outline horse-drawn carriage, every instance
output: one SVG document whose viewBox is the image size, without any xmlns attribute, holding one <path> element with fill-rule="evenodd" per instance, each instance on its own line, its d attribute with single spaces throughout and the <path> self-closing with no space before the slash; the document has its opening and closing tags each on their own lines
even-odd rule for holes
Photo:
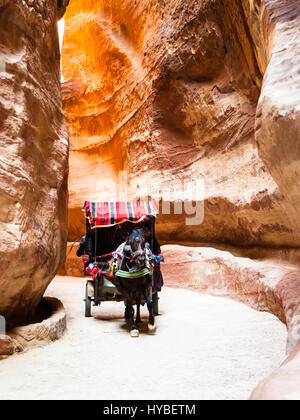
<svg viewBox="0 0 300 420">
<path fill-rule="evenodd" d="M 140 313 L 140 306 L 146 303 L 149 310 L 149 329 L 155 329 L 154 316 L 158 314 L 158 293 L 163 285 L 159 265 L 163 258 L 160 253 L 160 249 L 155 237 L 155 220 L 158 210 L 155 201 L 147 202 L 110 202 L 96 203 L 86 201 L 83 208 L 86 219 L 86 235 L 81 242 L 77 255 L 82 256 L 84 265 L 84 275 L 89 277 L 86 283 L 85 308 L 85 316 L 90 318 L 92 306 L 100 306 L 102 301 L 124 301 L 126 305 L 125 318 L 131 319 L 131 336 L 138 336 L 136 323 L 141 322 Z M 135 324 L 133 305 L 137 305 L 137 316 Z"/>
</svg>

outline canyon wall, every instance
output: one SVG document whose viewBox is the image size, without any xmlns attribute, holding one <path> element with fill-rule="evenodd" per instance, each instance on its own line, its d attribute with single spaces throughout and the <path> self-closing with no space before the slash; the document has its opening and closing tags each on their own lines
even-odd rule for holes
<svg viewBox="0 0 300 420">
<path fill-rule="evenodd" d="M 265 1 L 270 23 L 275 26 L 272 47 L 272 54 L 268 54 L 269 62 L 265 72 L 264 81 L 256 115 L 256 138 L 259 150 L 259 154 L 284 197 L 284 206 L 287 217 L 294 226 L 294 231 L 299 232 L 300 228 L 300 218 L 299 214 L 300 198 L 300 97 L 300 3 L 296 0 Z M 259 26 L 254 24 L 258 40 L 259 50 L 262 50 L 267 36 L 264 32 L 264 21 Z"/>
<path fill-rule="evenodd" d="M 0 272 L 0 314 L 5 316 L 8 328 L 34 320 L 36 308 L 46 288 L 64 261 L 67 236 L 67 186 L 68 164 L 68 136 L 62 109 L 60 77 L 60 57 L 57 26 L 57 20 L 63 16 L 68 0 L 56 0 L 22 1 L 0 0 Z"/>
<path fill-rule="evenodd" d="M 299 166 L 300 152 L 300 5 L 299 0 L 125 0 L 71 0 L 67 11 L 63 55 L 63 103 L 71 138 L 70 166 L 69 241 L 83 235 L 85 228 L 81 208 L 85 200 L 112 200 L 126 198 L 126 186 L 129 200 L 149 196 L 144 186 L 152 180 L 151 196 L 161 201 L 165 188 L 174 188 L 171 202 L 184 198 L 189 202 L 194 198 L 190 192 L 181 193 L 183 182 L 192 179 L 204 180 L 204 221 L 198 226 L 186 225 L 184 214 L 159 215 L 157 228 L 159 240 L 169 243 L 186 243 L 188 247 L 166 246 L 164 250 L 167 263 L 163 266 L 166 284 L 225 295 L 238 299 L 259 310 L 271 311 L 288 326 L 288 351 L 297 344 L 299 337 L 299 270 L 282 262 L 292 262 L 299 266 L 300 220 L 299 212 L 300 196 Z M 299 343 L 283 366 L 254 391 L 252 398 L 298 398 Z M 81 267 L 73 249 L 64 268 L 65 272 L 81 276 Z M 272 263 L 255 262 L 238 256 L 257 258 L 272 257 Z M 214 243 L 214 249 L 204 247 L 208 243 Z"/>
<path fill-rule="evenodd" d="M 128 185 L 128 199 L 147 196 L 142 186 L 152 181 L 152 195 L 160 201 L 165 187 L 171 186 L 176 190 L 171 201 L 183 197 L 179 190 L 186 179 L 203 179 L 205 184 L 204 197 L 204 222 L 198 226 L 185 225 L 185 215 L 159 215 L 158 232 L 161 240 L 176 242 L 201 242 L 228 243 L 239 246 L 298 247 L 300 238 L 299 217 L 295 210 L 298 181 L 297 174 L 293 169 L 297 161 L 297 147 L 293 149 L 293 139 L 299 138 L 299 119 L 296 115 L 296 93 L 299 88 L 295 51 L 297 28 L 297 1 L 273 0 L 208 0 L 198 1 L 168 0 L 135 1 L 131 0 L 95 0 L 79 1 L 71 0 L 67 11 L 62 62 L 65 81 L 63 85 L 63 101 L 71 139 L 70 165 L 69 240 L 73 240 L 84 233 L 84 220 L 81 210 L 84 200 L 113 200 L 120 196 L 119 180 Z M 280 94 L 272 98 L 283 85 L 285 114 L 274 122 L 272 116 L 280 106 Z M 285 138 L 284 127 L 288 127 L 289 148 L 283 153 Z M 191 201 L 192 196 L 187 193 L 186 198 Z"/>
</svg>

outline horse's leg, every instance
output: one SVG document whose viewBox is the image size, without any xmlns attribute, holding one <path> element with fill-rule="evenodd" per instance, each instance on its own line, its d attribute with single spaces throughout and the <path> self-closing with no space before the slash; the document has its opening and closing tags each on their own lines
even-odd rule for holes
<svg viewBox="0 0 300 420">
<path fill-rule="evenodd" d="M 137 302 L 137 310 L 136 321 L 137 325 L 138 323 L 142 323 L 142 321 L 140 315 L 140 299 L 138 299 Z"/>
<path fill-rule="evenodd" d="M 130 305 L 128 300 L 126 300 L 125 307 L 126 305 L 124 316 L 125 319 L 128 320 L 130 319 Z"/>
<path fill-rule="evenodd" d="M 156 329 L 154 313 L 153 312 L 153 307 L 152 298 L 151 294 L 147 294 L 146 296 L 146 300 L 149 313 L 149 320 L 148 327 L 149 331 L 153 331 Z"/>
<path fill-rule="evenodd" d="M 131 325 L 131 329 L 130 333 L 131 337 L 137 337 L 139 336 L 139 332 L 135 323 L 134 316 L 134 309 L 131 302 L 129 302 L 130 307 L 129 309 Z"/>
</svg>

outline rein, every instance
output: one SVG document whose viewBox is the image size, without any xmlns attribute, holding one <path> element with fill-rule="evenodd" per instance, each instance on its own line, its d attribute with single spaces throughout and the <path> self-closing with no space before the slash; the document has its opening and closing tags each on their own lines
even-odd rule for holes
<svg viewBox="0 0 300 420">
<path fill-rule="evenodd" d="M 101 259 L 102 258 L 112 256 L 115 254 L 113 253 L 107 253 L 109 254 L 105 254 L 95 257 Z"/>
<path fill-rule="evenodd" d="M 72 251 L 73 248 L 78 241 L 80 241 L 81 238 L 79 238 L 75 240 L 72 245 L 69 251 L 66 256 L 66 259 Z"/>
<path fill-rule="evenodd" d="M 127 259 L 132 260 L 132 258 L 128 257 L 123 254 L 115 253 L 117 252 L 113 252 L 111 253 L 105 254 L 95 257 L 99 259 L 111 256 L 119 255 L 118 256 L 123 258 L 123 257 Z"/>
</svg>

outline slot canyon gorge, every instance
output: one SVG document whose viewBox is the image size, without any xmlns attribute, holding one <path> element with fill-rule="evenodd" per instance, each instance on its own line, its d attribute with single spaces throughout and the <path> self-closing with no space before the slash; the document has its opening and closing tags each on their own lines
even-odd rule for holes
<svg viewBox="0 0 300 420">
<path fill-rule="evenodd" d="M 0 335 L 0 351 L 10 345 L 18 352 L 20 329 L 41 324 L 41 301 L 47 289 L 64 303 L 71 325 L 69 335 L 75 332 L 71 318 L 83 316 L 78 310 L 68 315 L 67 278 L 76 290 L 83 275 L 82 261 L 77 256 L 73 242 L 85 234 L 86 222 L 82 210 L 84 201 L 135 201 L 151 197 L 161 206 L 156 225 L 156 233 L 166 261 L 161 267 L 170 298 L 180 301 L 180 293 L 197 305 L 193 292 L 212 300 L 209 304 L 219 306 L 220 315 L 227 298 L 234 299 L 232 311 L 253 310 L 253 322 L 265 315 L 287 329 L 287 355 L 281 355 L 275 371 L 263 370 L 247 397 L 254 399 L 300 399 L 300 19 L 300 2 L 295 0 L 0 0 L 0 313 L 6 320 L 7 335 Z M 188 180 L 203 180 L 203 222 L 197 225 L 186 223 L 187 214 L 174 211 L 174 207 L 182 200 L 182 187 Z M 14 359 L 35 353 L 39 357 L 55 344 L 0 361 L 8 375 Z M 162 207 L 165 186 L 173 189 L 170 214 L 164 214 Z M 195 206 L 192 191 L 185 191 L 185 201 Z M 65 320 L 61 319 L 55 339 L 63 334 Z M 60 49 L 58 25 L 63 22 L 62 44 Z M 81 295 L 74 292 L 78 307 L 82 306 Z M 260 342 L 253 329 L 249 340 Z M 275 326 L 269 344 L 277 341 Z M 151 182 L 151 194 L 145 189 Z M 198 328 L 195 320 L 191 328 Z M 154 339 L 159 339 L 159 329 Z"/>
</svg>

